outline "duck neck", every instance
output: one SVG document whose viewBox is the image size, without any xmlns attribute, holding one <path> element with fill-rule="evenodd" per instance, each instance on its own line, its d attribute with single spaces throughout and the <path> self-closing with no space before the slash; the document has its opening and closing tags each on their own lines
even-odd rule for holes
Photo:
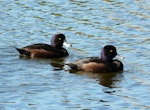
<svg viewBox="0 0 150 110">
<path fill-rule="evenodd" d="M 105 55 L 104 50 L 101 52 L 101 58 L 102 62 L 107 63 L 112 63 L 113 61 L 113 59 L 108 56 Z"/>
<path fill-rule="evenodd" d="M 57 49 L 61 49 L 63 45 L 64 44 L 53 42 L 52 40 L 51 45 L 52 47 Z"/>
</svg>

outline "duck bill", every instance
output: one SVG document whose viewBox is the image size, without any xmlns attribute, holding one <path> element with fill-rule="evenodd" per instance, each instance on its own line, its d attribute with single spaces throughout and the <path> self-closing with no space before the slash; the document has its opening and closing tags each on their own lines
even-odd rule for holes
<svg viewBox="0 0 150 110">
<path fill-rule="evenodd" d="M 65 41 L 64 41 L 63 45 L 67 47 L 71 47 L 72 45 Z"/>
<path fill-rule="evenodd" d="M 121 55 L 117 54 L 115 58 L 117 59 L 121 59 L 119 60 L 125 59 L 125 57 Z"/>
</svg>

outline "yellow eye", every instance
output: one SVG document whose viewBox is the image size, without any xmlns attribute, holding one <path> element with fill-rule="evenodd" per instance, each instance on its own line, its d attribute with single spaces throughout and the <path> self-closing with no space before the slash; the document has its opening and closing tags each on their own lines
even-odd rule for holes
<svg viewBox="0 0 150 110">
<path fill-rule="evenodd" d="M 61 40 L 61 38 L 58 38 L 58 40 Z"/>
<path fill-rule="evenodd" d="M 114 52 L 112 51 L 114 50 L 110 50 L 110 53 Z"/>
</svg>

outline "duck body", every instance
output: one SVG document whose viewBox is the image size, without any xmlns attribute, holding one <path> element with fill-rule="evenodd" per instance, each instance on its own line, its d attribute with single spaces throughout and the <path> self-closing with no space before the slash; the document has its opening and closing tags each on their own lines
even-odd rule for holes
<svg viewBox="0 0 150 110">
<path fill-rule="evenodd" d="M 65 40 L 65 36 L 62 34 L 56 34 L 52 37 L 51 41 L 51 45 L 46 44 L 42 43 L 39 43 L 23 47 L 24 48 L 16 48 L 18 52 L 19 52 L 21 57 L 39 58 L 58 58 L 68 56 L 69 54 L 66 49 L 62 47 Z"/>
<path fill-rule="evenodd" d="M 95 73 L 113 72 L 121 71 L 123 70 L 123 66 L 122 62 L 116 59 L 113 60 L 113 58 L 117 55 L 116 50 L 116 48 L 110 45 L 108 45 L 104 47 L 101 53 L 101 58 L 99 57 L 89 57 L 77 60 L 71 63 L 67 64 L 67 65 L 71 66 L 69 67 L 71 68 L 78 71 L 83 71 Z"/>
<path fill-rule="evenodd" d="M 88 57 L 86 58 L 80 59 L 73 62 L 69 64 L 66 65 L 68 65 L 73 69 L 80 71 L 84 71 L 88 72 L 97 73 L 112 72 L 122 71 L 123 69 L 123 65 L 121 61 L 117 60 L 113 60 L 113 62 L 111 63 L 105 63 L 100 59 L 102 58 L 96 57 Z"/>
<path fill-rule="evenodd" d="M 20 54 L 21 57 L 25 57 L 36 58 L 57 58 L 64 57 L 69 55 L 66 49 L 64 48 L 59 49 L 55 48 L 50 45 L 46 44 L 38 43 L 39 44 L 35 44 L 24 47 L 20 49 L 18 48 L 16 48 Z"/>
</svg>

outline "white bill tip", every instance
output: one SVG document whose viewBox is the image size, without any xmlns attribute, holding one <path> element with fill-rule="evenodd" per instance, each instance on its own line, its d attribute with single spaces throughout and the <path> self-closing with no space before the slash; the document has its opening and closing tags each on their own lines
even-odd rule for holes
<svg viewBox="0 0 150 110">
<path fill-rule="evenodd" d="M 63 45 L 67 47 L 71 47 L 72 45 L 67 42 L 64 42 Z"/>
<path fill-rule="evenodd" d="M 125 57 L 120 55 L 118 55 L 114 58 L 121 59 L 119 60 L 125 59 Z"/>
</svg>

